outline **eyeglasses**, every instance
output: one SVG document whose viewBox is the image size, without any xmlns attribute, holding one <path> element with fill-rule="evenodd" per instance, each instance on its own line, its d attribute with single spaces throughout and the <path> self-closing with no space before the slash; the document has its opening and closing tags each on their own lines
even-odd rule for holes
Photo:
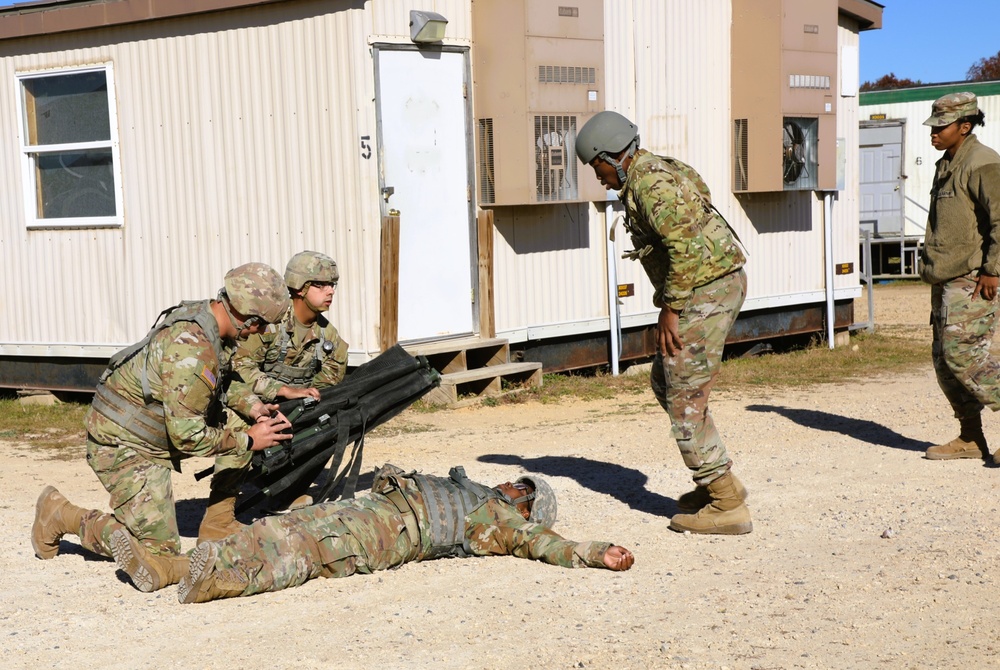
<svg viewBox="0 0 1000 670">
<path fill-rule="evenodd" d="M 329 287 L 336 289 L 338 285 L 337 281 L 330 282 L 312 281 L 311 285 L 322 288 Z"/>
<path fill-rule="evenodd" d="M 268 324 L 268 322 L 260 316 L 256 315 L 248 318 L 244 321 L 243 328 L 248 330 L 257 326 L 266 327 Z"/>
</svg>

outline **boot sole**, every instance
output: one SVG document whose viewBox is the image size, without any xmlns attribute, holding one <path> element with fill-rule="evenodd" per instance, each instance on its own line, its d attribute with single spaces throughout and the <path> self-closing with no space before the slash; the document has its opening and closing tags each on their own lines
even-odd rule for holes
<svg viewBox="0 0 1000 670">
<path fill-rule="evenodd" d="M 974 451 L 970 450 L 945 454 L 925 453 L 925 458 L 928 460 L 945 460 L 968 459 L 981 459 L 984 457 L 978 449 Z"/>
<path fill-rule="evenodd" d="M 715 527 L 710 529 L 704 528 L 688 528 L 678 524 L 675 525 L 672 520 L 668 529 L 677 532 L 689 532 L 693 534 L 732 535 L 739 535 L 751 533 L 753 528 L 752 522 L 733 524 Z"/>
<path fill-rule="evenodd" d="M 41 510 L 44 501 L 54 492 L 58 493 L 58 491 L 54 486 L 48 485 L 43 490 L 36 502 L 35 518 L 32 526 L 31 535 L 31 541 L 34 553 L 38 559 L 47 560 L 54 558 L 59 552 L 59 539 L 57 536 L 54 546 L 45 543 L 42 538 L 42 523 L 40 522 Z"/>
<path fill-rule="evenodd" d="M 217 549 L 215 544 L 205 542 L 198 545 L 191 555 L 189 561 L 189 574 L 179 581 L 178 592 L 178 601 L 183 604 L 197 603 L 201 585 L 214 571 L 214 567 L 217 556 Z"/>
<path fill-rule="evenodd" d="M 125 529 L 118 529 L 112 533 L 110 540 L 112 554 L 118 568 L 128 575 L 136 589 L 145 593 L 149 593 L 158 590 L 162 587 L 157 576 L 143 565 L 139 558 L 137 549 L 131 544 L 136 541 Z"/>
</svg>

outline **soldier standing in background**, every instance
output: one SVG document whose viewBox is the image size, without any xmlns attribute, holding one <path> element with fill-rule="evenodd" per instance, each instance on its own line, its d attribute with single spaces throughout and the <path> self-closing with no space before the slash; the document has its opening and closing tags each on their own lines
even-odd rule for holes
<svg viewBox="0 0 1000 670">
<path fill-rule="evenodd" d="M 208 507 L 198 532 L 201 540 L 222 538 L 243 526 L 234 517 L 234 500 L 250 462 L 251 451 L 270 447 L 291 436 L 279 434 L 289 425 L 282 415 L 272 416 L 276 406 L 224 392 L 236 343 L 281 317 L 288 308 L 288 295 L 280 275 L 266 264 L 248 263 L 228 272 L 217 300 L 185 302 L 165 312 L 143 340 L 113 356 L 102 378 L 85 420 L 87 431 L 87 461 L 111 496 L 112 515 L 75 506 L 50 485 L 39 496 L 31 537 L 36 556 L 45 560 L 57 555 L 63 534 L 79 535 L 82 547 L 104 556 L 127 556 L 131 545 L 145 548 L 161 568 L 155 572 L 137 570 L 135 564 L 118 565 L 132 576 L 136 587 L 147 593 L 177 582 L 186 570 L 188 560 L 180 555 L 181 546 L 171 481 L 171 470 L 180 471 L 180 461 L 191 456 L 216 456 Z"/>
<path fill-rule="evenodd" d="M 693 168 L 673 158 L 663 158 L 639 148 L 638 128 L 619 113 L 607 111 L 596 114 L 582 127 L 575 144 L 580 161 L 591 166 L 600 182 L 608 189 L 615 189 L 625 209 L 625 224 L 635 248 L 627 257 L 640 261 L 654 287 L 654 305 L 659 308 L 657 351 L 651 374 L 651 389 L 671 419 L 672 432 L 697 487 L 677 500 L 681 513 L 671 517 L 670 529 L 695 533 L 741 534 L 753 531 L 749 511 L 745 504 L 747 491 L 731 471 L 732 464 L 708 408 L 709 394 L 721 364 L 725 341 L 744 301 L 746 290 L 745 259 L 726 221 L 711 203 L 709 188 Z"/>
<path fill-rule="evenodd" d="M 617 571 L 629 570 L 635 559 L 629 550 L 606 542 L 573 542 L 550 530 L 558 515 L 555 494 L 545 480 L 532 475 L 491 488 L 470 480 L 462 467 L 453 467 L 447 478 L 406 472 L 388 463 L 376 473 L 370 495 L 306 507 L 281 516 L 263 518 L 225 540 L 200 544 L 191 555 L 189 574 L 179 583 L 178 598 L 181 603 L 203 602 L 220 598 L 250 595 L 294 587 L 316 577 L 345 577 L 358 573 L 368 574 L 412 562 L 448 557 L 512 555 L 566 567 L 599 567 Z"/>
<path fill-rule="evenodd" d="M 1000 264 L 1000 154 L 979 142 L 972 129 L 984 125 L 984 115 L 973 92 L 947 94 L 933 102 L 931 115 L 923 124 L 931 127 L 931 144 L 945 153 L 937 162 L 924 245 L 921 251 L 921 278 L 931 285 L 932 358 L 937 379 L 961 426 L 960 435 L 946 444 L 932 446 L 926 450 L 926 459 L 939 460 L 989 457 L 981 419 L 982 408 L 1000 409 L 1000 363 L 989 354 L 997 325 Z M 991 457 L 1000 466 L 1000 448 Z"/>
</svg>

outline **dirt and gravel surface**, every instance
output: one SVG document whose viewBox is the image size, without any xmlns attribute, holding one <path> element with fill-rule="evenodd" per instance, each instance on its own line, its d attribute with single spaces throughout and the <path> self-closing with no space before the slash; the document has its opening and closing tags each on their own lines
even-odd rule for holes
<svg viewBox="0 0 1000 670">
<path fill-rule="evenodd" d="M 67 537 L 57 558 L 45 562 L 34 558 L 28 538 L 36 497 L 45 484 L 54 484 L 78 504 L 104 509 L 108 499 L 82 458 L 53 460 L 27 443 L 0 443 L 0 477 L 5 495 L 0 510 L 0 623 L 0 666 L 7 668 L 304 668 L 308 667 L 563 668 L 1000 668 L 1000 543 L 995 532 L 1000 496 L 1000 470 L 978 461 L 931 462 L 921 458 L 927 446 L 953 436 L 955 426 L 928 364 L 893 375 L 796 391 L 718 393 L 711 406 L 751 497 L 754 533 L 738 537 L 690 536 L 666 530 L 678 497 L 691 481 L 669 436 L 667 419 L 650 393 L 596 402 L 537 403 L 402 415 L 393 422 L 394 434 L 368 439 L 365 466 L 389 462 L 443 475 L 452 464 L 464 464 L 472 478 L 496 483 L 530 472 L 547 476 L 560 495 L 559 531 L 571 539 L 607 539 L 633 549 L 637 561 L 630 572 L 563 569 L 510 557 L 426 562 L 371 576 L 313 581 L 296 590 L 197 605 L 179 605 L 174 588 L 143 595 L 106 559 L 90 555 Z M 876 287 L 877 323 L 929 341 L 926 286 L 907 284 Z M 191 549 L 208 487 L 190 475 L 208 462 L 196 461 L 174 478 L 185 546 Z M 987 416 L 987 433 L 1000 448 L 1000 417 Z"/>
</svg>

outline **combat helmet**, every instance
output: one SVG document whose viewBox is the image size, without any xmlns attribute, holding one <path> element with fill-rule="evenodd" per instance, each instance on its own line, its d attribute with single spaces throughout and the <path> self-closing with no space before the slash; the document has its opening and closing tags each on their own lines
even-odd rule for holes
<svg viewBox="0 0 1000 670">
<path fill-rule="evenodd" d="M 515 503 L 525 500 L 533 500 L 528 520 L 546 527 L 551 528 L 557 520 L 557 503 L 555 493 L 545 480 L 535 475 L 519 477 L 515 483 L 526 483 L 534 488 L 534 493 L 515 499 Z"/>
<path fill-rule="evenodd" d="M 257 316 L 270 323 L 278 322 L 288 310 L 290 303 L 288 291 L 281 276 L 271 267 L 262 263 L 253 262 L 242 265 L 231 270 L 225 275 L 223 291 L 232 307 L 245 317 Z"/>
<path fill-rule="evenodd" d="M 323 282 L 336 283 L 339 279 L 339 274 L 336 262 L 331 257 L 315 251 L 302 251 L 293 256 L 286 266 L 284 279 L 287 287 L 299 291 L 307 282 Z"/>
<path fill-rule="evenodd" d="M 632 156 L 638 148 L 639 142 L 638 127 L 621 114 L 611 111 L 603 111 L 596 114 L 584 124 L 577 136 L 575 146 L 577 155 L 584 164 L 590 164 L 596 156 L 616 168 L 620 180 L 623 184 L 627 178 L 621 164 L 613 157 L 626 150 L 628 156 Z"/>
</svg>

